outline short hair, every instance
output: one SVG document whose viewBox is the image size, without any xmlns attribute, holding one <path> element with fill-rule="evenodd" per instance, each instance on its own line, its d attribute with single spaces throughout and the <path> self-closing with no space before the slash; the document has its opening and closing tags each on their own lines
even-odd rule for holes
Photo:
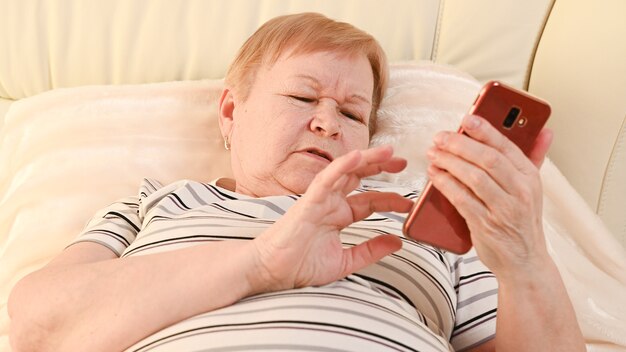
<svg viewBox="0 0 626 352">
<path fill-rule="evenodd" d="M 275 63 L 282 54 L 288 50 L 292 50 L 293 55 L 323 51 L 329 51 L 343 53 L 347 55 L 357 55 L 362 54 L 366 56 L 372 68 L 374 85 L 372 100 L 372 109 L 369 121 L 369 128 L 370 136 L 374 133 L 377 111 L 386 89 L 388 77 L 387 58 L 382 48 L 373 36 L 348 23 L 336 21 L 317 13 L 308 12 L 297 14 L 280 16 L 272 19 L 261 26 L 242 46 L 228 69 L 225 80 L 228 85 L 238 90 L 243 100 L 247 99 L 259 68 L 263 66 L 269 67 Z"/>
</svg>

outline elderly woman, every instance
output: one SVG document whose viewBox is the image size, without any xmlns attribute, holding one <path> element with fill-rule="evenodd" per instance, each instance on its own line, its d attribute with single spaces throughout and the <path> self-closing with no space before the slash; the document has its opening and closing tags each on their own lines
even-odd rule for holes
<svg viewBox="0 0 626 352">
<path fill-rule="evenodd" d="M 210 183 L 183 181 L 164 186 L 153 180 L 144 180 L 137 197 L 129 197 L 104 209 L 92 219 L 78 239 L 47 266 L 21 280 L 10 295 L 11 343 L 16 351 L 32 351 L 201 350 L 443 351 L 455 350 L 488 351 L 583 351 L 584 343 L 560 275 L 547 252 L 542 233 L 540 181 L 537 170 L 550 144 L 550 132 L 542 132 L 529 158 L 481 118 L 468 115 L 463 122 L 470 137 L 442 131 L 429 152 L 429 176 L 467 220 L 476 250 L 460 256 L 401 238 L 402 215 L 410 210 L 417 192 L 363 179 L 382 172 L 400 172 L 407 164 L 387 146 L 368 149 L 369 135 L 374 131 L 376 111 L 385 90 L 387 66 L 383 51 L 371 36 L 345 23 L 336 22 L 315 13 L 277 17 L 261 27 L 243 46 L 228 72 L 220 104 L 220 127 L 231 156 L 234 180 L 220 179 Z"/>
</svg>

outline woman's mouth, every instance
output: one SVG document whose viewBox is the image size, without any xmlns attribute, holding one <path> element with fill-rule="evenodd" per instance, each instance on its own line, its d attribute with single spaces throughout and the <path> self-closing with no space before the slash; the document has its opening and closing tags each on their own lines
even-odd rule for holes
<svg viewBox="0 0 626 352">
<path fill-rule="evenodd" d="M 307 154 L 316 158 L 317 159 L 324 160 L 327 162 L 332 162 L 333 158 L 330 154 L 322 150 L 314 148 L 310 148 L 312 149 L 307 149 L 303 151 L 307 153 Z"/>
</svg>

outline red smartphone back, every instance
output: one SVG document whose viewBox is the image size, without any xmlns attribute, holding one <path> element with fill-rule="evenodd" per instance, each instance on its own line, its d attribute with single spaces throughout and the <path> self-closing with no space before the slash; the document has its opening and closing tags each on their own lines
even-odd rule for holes
<svg viewBox="0 0 626 352">
<path fill-rule="evenodd" d="M 482 89 L 468 114 L 481 116 L 492 124 L 503 134 L 515 143 L 527 156 L 530 151 L 537 136 L 545 124 L 551 112 L 550 106 L 545 102 L 526 93 L 510 87 L 496 81 L 489 81 Z M 426 185 L 424 191 L 407 217 L 403 227 L 404 234 L 409 238 L 435 246 L 451 252 L 460 254 L 465 253 L 472 247 L 470 232 L 464 219 L 447 199 L 429 181 Z M 457 133 L 465 133 L 461 127 Z"/>
</svg>

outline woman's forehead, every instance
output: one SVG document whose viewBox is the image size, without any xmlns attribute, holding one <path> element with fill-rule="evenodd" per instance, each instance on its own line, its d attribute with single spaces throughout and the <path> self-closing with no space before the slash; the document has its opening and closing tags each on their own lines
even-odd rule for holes
<svg viewBox="0 0 626 352">
<path fill-rule="evenodd" d="M 373 72 L 368 60 L 364 55 L 360 56 L 356 55 L 346 55 L 342 53 L 323 51 L 293 55 L 290 53 L 283 54 L 273 65 L 260 68 L 270 75 L 276 74 L 287 80 L 306 83 L 316 87 L 340 83 L 346 85 L 355 85 L 370 93 L 373 88 Z"/>
</svg>

